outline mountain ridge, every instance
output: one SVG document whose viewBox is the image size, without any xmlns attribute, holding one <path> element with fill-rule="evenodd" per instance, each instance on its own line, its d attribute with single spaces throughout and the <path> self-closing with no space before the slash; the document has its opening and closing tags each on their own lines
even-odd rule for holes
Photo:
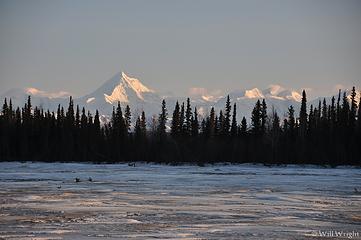
<svg viewBox="0 0 361 240">
<path fill-rule="evenodd" d="M 139 79 L 129 76 L 124 72 L 120 71 L 92 92 L 83 96 L 74 99 L 74 103 L 92 112 L 98 111 L 103 115 L 110 116 L 113 108 L 119 101 L 122 106 L 129 105 L 133 112 L 133 117 L 137 116 L 144 110 L 148 116 L 157 115 L 160 110 L 160 106 L 162 98 L 155 90 L 144 85 Z M 272 85 L 262 91 L 258 88 L 233 90 L 229 94 L 230 98 L 232 102 L 237 104 L 238 119 L 244 116 L 249 118 L 252 109 L 257 99 L 266 99 L 270 111 L 273 107 L 281 116 L 285 115 L 289 106 L 293 105 L 297 113 L 301 99 L 301 93 L 291 89 L 287 89 L 279 85 Z M 11 98 L 14 106 L 23 106 L 28 95 L 32 96 L 33 105 L 54 111 L 59 104 L 66 106 L 68 101 L 69 93 L 62 91 L 55 93 L 50 93 L 34 88 L 19 88 L 10 90 L 1 95 L 1 102 L 6 98 Z M 226 96 L 220 97 L 216 97 L 209 94 L 201 93 L 192 97 L 192 105 L 198 108 L 200 115 L 204 117 L 209 111 L 211 107 L 215 107 L 216 112 L 223 108 L 226 100 Z M 187 97 L 165 97 L 169 113 L 172 110 L 176 102 L 185 102 Z M 319 97 L 308 102 L 315 104 Z"/>
</svg>

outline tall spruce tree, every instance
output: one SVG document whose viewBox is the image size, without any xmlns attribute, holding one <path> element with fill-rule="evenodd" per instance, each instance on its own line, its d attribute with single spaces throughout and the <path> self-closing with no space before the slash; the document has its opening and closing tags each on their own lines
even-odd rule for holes
<svg viewBox="0 0 361 240">
<path fill-rule="evenodd" d="M 294 110 L 293 106 L 291 105 L 288 110 L 288 121 L 287 119 L 288 126 L 288 130 L 290 134 L 293 137 L 294 136 L 296 123 L 295 121 Z"/>
<path fill-rule="evenodd" d="M 333 129 L 335 127 L 337 119 L 336 116 L 337 112 L 336 114 L 335 98 L 334 95 L 331 100 L 330 114 L 330 118 L 331 128 Z"/>
<path fill-rule="evenodd" d="M 81 120 L 80 125 L 83 130 L 85 130 L 87 127 L 88 120 L 87 117 L 86 112 L 84 107 L 83 106 L 82 111 Z"/>
<path fill-rule="evenodd" d="M 245 136 L 247 133 L 247 121 L 245 117 L 243 117 L 241 121 L 240 134 L 241 136 Z"/>
<path fill-rule="evenodd" d="M 305 90 L 303 90 L 302 95 L 301 105 L 300 112 L 300 116 L 299 120 L 300 122 L 300 135 L 302 139 L 303 137 L 304 139 L 307 128 L 307 103 L 306 94 Z"/>
<path fill-rule="evenodd" d="M 185 109 L 184 102 L 182 102 L 180 115 L 179 120 L 179 131 L 181 135 L 184 135 L 184 130 L 185 114 Z"/>
<path fill-rule="evenodd" d="M 223 114 L 223 112 L 224 111 L 220 110 L 218 120 L 217 129 L 216 127 L 218 135 L 225 135 L 226 133 L 224 132 L 225 128 L 224 126 L 225 122 L 225 118 Z"/>
<path fill-rule="evenodd" d="M 66 113 L 67 124 L 70 126 L 74 126 L 75 122 L 74 113 L 74 105 L 73 100 L 71 95 L 69 98 L 69 104 L 68 109 Z"/>
<path fill-rule="evenodd" d="M 266 132 L 267 115 L 267 105 L 265 99 L 262 100 L 261 111 L 261 134 L 265 134 Z"/>
<path fill-rule="evenodd" d="M 125 111 L 124 114 L 124 121 L 125 131 L 125 135 L 128 135 L 129 134 L 131 129 L 130 130 L 131 124 L 131 111 L 129 105 L 126 105 Z"/>
<path fill-rule="evenodd" d="M 208 128 L 207 124 L 208 126 L 207 122 L 209 122 L 209 117 L 202 119 L 200 129 L 201 127 L 201 134 L 206 137 L 210 137 L 208 136 L 209 132 Z"/>
<path fill-rule="evenodd" d="M 75 127 L 78 128 L 80 127 L 80 112 L 78 104 L 76 108 L 75 123 Z"/>
<path fill-rule="evenodd" d="M 228 135 L 230 130 L 231 124 L 231 107 L 230 98 L 228 94 L 226 102 L 224 115 L 221 121 L 222 121 L 222 125 L 221 127 L 223 136 L 224 135 Z"/>
<path fill-rule="evenodd" d="M 252 111 L 251 121 L 252 127 L 252 133 L 256 135 L 260 135 L 261 129 L 261 104 L 259 100 L 258 99 L 255 105 L 255 106 Z"/>
<path fill-rule="evenodd" d="M 273 112 L 272 123 L 272 130 L 273 134 L 277 133 L 278 134 L 280 130 L 280 119 L 276 111 Z"/>
<path fill-rule="evenodd" d="M 209 136 L 211 137 L 215 135 L 215 131 L 217 126 L 215 117 L 216 119 L 214 107 L 212 107 L 210 111 L 209 120 Z"/>
<path fill-rule="evenodd" d="M 164 137 L 166 133 L 166 128 L 167 116 L 167 112 L 166 103 L 164 99 L 162 101 L 162 107 L 160 115 L 159 113 L 158 122 L 158 133 L 160 137 Z"/>
<path fill-rule="evenodd" d="M 100 130 L 100 118 L 98 110 L 97 109 L 94 117 L 94 126 L 96 134 L 99 134 Z"/>
<path fill-rule="evenodd" d="M 356 96 L 356 92 L 355 87 L 353 87 L 351 93 L 351 99 L 350 104 L 351 104 L 350 108 L 349 117 L 349 126 L 350 130 L 354 130 L 355 126 L 356 118 L 357 107 Z"/>
<path fill-rule="evenodd" d="M 336 113 L 337 125 L 340 126 L 341 122 L 341 103 L 340 105 L 341 97 L 341 89 L 339 89 L 336 108 Z"/>
<path fill-rule="evenodd" d="M 341 115 L 341 125 L 344 129 L 345 128 L 348 126 L 349 120 L 349 114 L 350 110 L 349 103 L 347 97 L 346 92 L 344 92 L 342 100 Z"/>
<path fill-rule="evenodd" d="M 191 135 L 192 127 L 192 111 L 190 102 L 190 98 L 187 98 L 187 103 L 186 107 L 185 116 L 184 131 L 185 135 L 189 136 Z"/>
<path fill-rule="evenodd" d="M 231 129 L 231 136 L 233 136 L 233 137 L 237 135 L 237 118 L 236 114 L 237 116 L 236 107 L 236 103 L 234 103 L 233 108 L 232 118 Z"/>
<path fill-rule="evenodd" d="M 361 133 L 361 93 L 360 91 L 360 96 L 358 108 L 357 120 L 357 124 L 359 133 Z"/>
<path fill-rule="evenodd" d="M 134 129 L 134 135 L 136 139 L 137 140 L 139 141 L 142 137 L 141 121 L 141 117 L 139 117 L 141 116 L 137 117 Z"/>
<path fill-rule="evenodd" d="M 177 100 L 173 113 L 171 125 L 171 133 L 173 136 L 177 136 L 180 132 L 180 110 L 178 101 Z"/>
<path fill-rule="evenodd" d="M 143 110 L 141 116 L 140 121 L 140 125 L 141 131 L 143 138 L 145 138 L 147 133 L 147 131 L 146 124 L 147 126 L 146 120 L 145 113 Z"/>
<path fill-rule="evenodd" d="M 198 116 L 197 109 L 195 106 L 194 111 L 194 113 L 192 117 L 192 136 L 198 136 L 199 132 L 199 127 Z"/>
<path fill-rule="evenodd" d="M 322 114 L 321 119 L 323 130 L 327 129 L 328 121 L 328 109 L 325 97 L 323 100 L 322 107 Z"/>
<path fill-rule="evenodd" d="M 214 136 L 216 136 L 220 134 L 220 130 L 219 128 L 220 124 L 219 123 L 219 119 L 217 115 L 215 116 L 214 125 Z"/>
</svg>

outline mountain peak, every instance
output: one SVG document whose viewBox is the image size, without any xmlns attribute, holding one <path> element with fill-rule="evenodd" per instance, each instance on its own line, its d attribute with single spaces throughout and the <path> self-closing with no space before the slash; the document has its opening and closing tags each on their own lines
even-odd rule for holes
<svg viewBox="0 0 361 240">
<path fill-rule="evenodd" d="M 254 88 L 250 90 L 246 90 L 245 93 L 245 97 L 248 98 L 264 98 L 264 96 L 262 92 L 262 90 L 261 92 L 258 88 Z"/>
<path fill-rule="evenodd" d="M 46 97 L 50 99 L 55 98 L 66 98 L 70 96 L 71 94 L 67 92 L 63 91 L 55 92 L 47 92 L 33 87 L 29 87 L 24 89 L 24 92 L 29 95 L 41 97 Z"/>
<path fill-rule="evenodd" d="M 139 101 L 143 101 L 149 93 L 154 93 L 154 91 L 147 87 L 143 84 L 137 78 L 131 77 L 124 72 L 120 71 L 107 81 L 105 82 L 98 88 L 93 92 L 83 97 L 82 96 L 82 100 L 88 101 L 93 104 L 99 101 L 104 101 L 108 104 L 113 104 L 118 102 L 125 103 L 131 102 L 135 100 Z"/>
<path fill-rule="evenodd" d="M 136 78 L 134 78 L 130 77 L 123 72 L 121 73 L 122 77 L 122 80 L 126 82 L 128 85 L 130 87 L 137 93 L 138 97 L 143 98 L 141 95 L 141 93 L 146 92 L 155 92 L 144 85 Z"/>
</svg>

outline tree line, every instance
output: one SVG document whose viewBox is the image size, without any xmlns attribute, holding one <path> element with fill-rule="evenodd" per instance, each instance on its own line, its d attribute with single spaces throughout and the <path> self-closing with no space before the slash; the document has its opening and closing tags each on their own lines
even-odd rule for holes
<svg viewBox="0 0 361 240">
<path fill-rule="evenodd" d="M 253 109 L 249 124 L 244 116 L 239 124 L 237 118 L 236 103 L 232 105 L 229 95 L 224 108 L 217 113 L 213 107 L 205 117 L 199 117 L 196 107 L 192 108 L 189 97 L 185 103 L 176 103 L 172 114 L 168 113 L 165 100 L 162 101 L 161 113 L 147 122 L 144 110 L 132 124 L 132 114 L 129 106 L 122 108 L 119 102 L 113 109 L 110 121 L 102 125 L 98 111 L 93 115 L 84 108 L 75 107 L 71 96 L 67 109 L 59 105 L 55 113 L 32 106 L 30 95 L 22 108 L 13 108 L 11 99 L 5 99 L 0 116 L 0 161 L 44 161 L 51 162 L 58 161 L 65 162 L 69 161 L 104 162 L 114 163 L 118 162 L 141 161 L 173 164 L 186 163 L 200 164 L 221 162 L 244 163 L 285 164 L 354 165 L 361 165 L 361 98 L 357 107 L 355 87 L 353 87 L 349 100 L 346 93 L 340 91 L 336 100 L 334 96 L 328 104 L 324 98 L 317 106 L 307 106 L 306 92 L 303 91 L 300 111 L 297 117 L 293 106 L 288 107 L 287 117 L 282 120 L 274 109 L 269 110 L 265 99 L 257 100 Z"/>
</svg>

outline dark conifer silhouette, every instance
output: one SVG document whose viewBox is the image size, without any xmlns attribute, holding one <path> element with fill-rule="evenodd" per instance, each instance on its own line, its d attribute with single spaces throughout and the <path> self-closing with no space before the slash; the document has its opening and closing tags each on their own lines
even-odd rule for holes
<svg viewBox="0 0 361 240">
<path fill-rule="evenodd" d="M 197 108 L 195 107 L 193 116 L 192 117 L 192 129 L 191 133 L 194 137 L 198 136 L 199 132 L 199 126 L 198 115 Z"/>
<path fill-rule="evenodd" d="M 236 107 L 236 103 L 234 103 L 232 116 L 231 131 L 231 136 L 235 137 L 236 135 L 237 137 L 237 121 L 236 117 L 237 119 Z"/>
<path fill-rule="evenodd" d="M 241 136 L 245 136 L 247 132 L 247 121 L 245 117 L 243 117 L 241 123 L 240 130 L 240 134 Z"/>
<path fill-rule="evenodd" d="M 300 134 L 300 135 L 302 138 L 305 137 L 306 132 L 307 128 L 307 104 L 306 93 L 304 89 L 302 92 L 302 96 L 300 112 L 299 116 Z"/>
<path fill-rule="evenodd" d="M 257 100 L 257 101 L 254 108 L 253 109 L 251 118 L 252 122 L 252 131 L 256 136 L 260 135 L 261 131 L 261 104 L 259 100 Z"/>
<path fill-rule="evenodd" d="M 113 109 L 110 121 L 105 121 L 97 110 L 93 113 L 87 112 L 85 108 L 77 106 L 75 112 L 73 99 L 69 97 L 69 105 L 65 108 L 59 104 L 56 112 L 50 112 L 33 105 L 29 96 L 23 107 L 14 109 L 12 99 L 5 99 L 0 112 L 0 161 L 32 160 L 53 162 L 60 161 L 123 162 L 128 161 L 149 161 L 176 164 L 182 162 L 200 164 L 224 161 L 235 163 L 254 162 L 279 164 L 280 163 L 306 163 L 335 165 L 344 164 L 360 165 L 361 147 L 361 99 L 357 105 L 355 88 L 353 88 L 349 99 L 344 91 L 342 98 L 340 90 L 337 100 L 333 97 L 328 104 L 325 98 L 315 107 L 311 104 L 307 113 L 306 91 L 302 93 L 301 109 L 299 115 L 295 116 L 294 106 L 290 106 L 286 117 L 283 120 L 273 108 L 269 116 L 267 112 L 266 100 L 257 100 L 252 112 L 250 129 L 244 116 L 238 125 L 237 120 L 236 104 L 233 105 L 233 112 L 231 117 L 231 102 L 228 96 L 225 107 L 217 116 L 213 107 L 204 117 L 199 115 L 196 106 L 192 112 L 191 102 L 188 98 L 186 106 L 177 102 L 170 123 L 170 131 L 167 130 L 168 122 L 166 102 L 162 100 L 162 108 L 158 116 L 153 116 L 147 127 L 144 110 L 136 119 L 133 128 L 131 122 L 131 108 L 126 106 L 123 113 L 120 103 Z"/>
<path fill-rule="evenodd" d="M 166 103 L 164 99 L 162 102 L 162 109 L 160 115 L 159 113 L 158 122 L 158 134 L 160 137 L 164 137 L 166 134 L 166 130 L 167 114 Z"/>
<path fill-rule="evenodd" d="M 177 100 L 173 113 L 171 125 L 171 133 L 174 137 L 175 136 L 179 135 L 181 131 L 180 130 L 181 126 L 180 119 L 180 110 L 178 101 Z"/>
</svg>

